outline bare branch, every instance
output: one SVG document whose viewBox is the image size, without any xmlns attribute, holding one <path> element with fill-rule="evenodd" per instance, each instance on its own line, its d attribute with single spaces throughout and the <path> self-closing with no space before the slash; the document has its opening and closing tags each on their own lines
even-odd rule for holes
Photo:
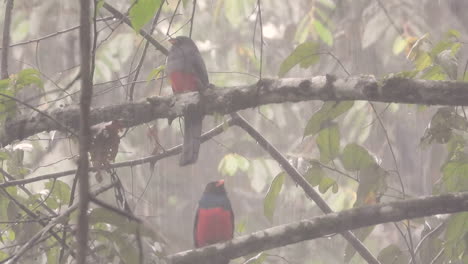
<svg viewBox="0 0 468 264">
<path fill-rule="evenodd" d="M 92 98 L 93 89 L 92 78 L 92 73 L 91 69 L 93 64 L 92 59 L 91 34 L 91 25 L 90 20 L 91 16 L 90 9 L 90 0 L 80 0 L 80 41 L 81 63 L 81 86 L 80 109 L 79 159 L 77 175 L 79 182 L 78 188 L 79 200 L 79 211 L 76 236 L 78 248 L 77 264 L 85 264 L 88 247 L 88 217 L 89 195 L 89 165 L 88 154 L 92 137 L 90 127 L 90 109 Z"/>
<path fill-rule="evenodd" d="M 12 12 L 14 4 L 14 0 L 7 0 L 6 2 L 5 15 L 4 21 L 3 36 L 2 47 L 3 47 L 1 55 L 1 68 L 0 79 L 6 79 L 9 77 L 8 72 L 8 63 L 10 39 L 10 33 L 12 16 Z"/>
<path fill-rule="evenodd" d="M 195 263 L 208 263 L 211 258 L 221 255 L 230 259 L 236 258 L 261 251 L 267 250 L 321 237 L 332 234 L 374 225 L 439 214 L 450 214 L 464 211 L 468 211 L 468 192 L 462 192 L 435 196 L 431 196 L 363 207 L 352 209 L 313 218 L 290 224 L 282 225 L 271 228 L 248 235 L 239 237 L 227 242 L 212 245 L 195 250 L 191 250 L 175 254 L 168 257 L 172 264 Z"/>
<path fill-rule="evenodd" d="M 354 76 L 336 79 L 331 75 L 307 78 L 264 79 L 252 85 L 208 89 L 204 106 L 206 114 L 228 114 L 240 110 L 268 104 L 315 100 L 330 101 L 357 100 L 403 103 L 453 105 L 468 105 L 468 83 L 448 81 L 434 81 L 394 78 L 378 81 L 375 77 L 367 75 Z M 160 118 L 174 118 L 183 114 L 185 108 L 199 102 L 199 94 L 195 92 L 172 96 L 147 98 L 149 102 L 125 103 L 92 109 L 90 120 L 91 125 L 104 122 L 120 119 L 126 127 L 136 126 Z M 29 116 L 23 115 L 7 121 L 3 129 L 0 133 L 0 145 L 7 145 L 14 141 L 45 131 L 58 130 L 63 129 L 54 122 L 42 116 Z M 78 128 L 79 110 L 71 107 L 67 109 L 58 109 L 49 113 L 49 115 L 67 127 Z"/>
<path fill-rule="evenodd" d="M 121 162 L 110 164 L 110 168 L 118 168 L 122 167 L 135 166 L 152 162 L 155 163 L 155 162 L 164 158 L 176 155 L 181 153 L 182 147 L 182 143 L 169 149 L 160 154 L 154 155 L 138 159 Z M 0 188 L 5 188 L 11 186 L 22 185 L 30 183 L 37 182 L 42 180 L 55 179 L 78 173 L 77 170 L 68 170 L 65 171 L 43 175 L 35 177 L 22 179 L 18 180 L 13 180 L 0 184 Z M 233 125 L 233 121 L 234 120 L 230 119 L 208 131 L 201 136 L 201 142 L 204 142 L 220 134 L 225 131 L 225 129 Z M 97 171 L 97 168 L 93 167 L 89 167 L 89 171 Z"/>
</svg>

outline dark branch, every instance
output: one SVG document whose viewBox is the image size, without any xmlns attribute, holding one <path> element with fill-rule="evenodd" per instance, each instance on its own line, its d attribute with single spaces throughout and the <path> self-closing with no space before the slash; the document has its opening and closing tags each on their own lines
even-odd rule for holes
<svg viewBox="0 0 468 264">
<path fill-rule="evenodd" d="M 209 263 L 209 260 L 215 256 L 222 255 L 231 259 L 262 251 L 280 247 L 333 234 L 364 227 L 385 223 L 440 214 L 450 214 L 464 211 L 468 211 L 468 192 L 457 193 L 426 197 L 363 207 L 325 215 L 294 223 L 278 226 L 254 233 L 250 235 L 239 237 L 225 243 L 211 245 L 200 249 L 186 251 L 169 256 L 169 260 L 173 264 L 196 263 Z"/>
<path fill-rule="evenodd" d="M 88 248 L 88 231 L 89 225 L 88 221 L 89 193 L 89 165 L 88 154 L 92 137 L 90 127 L 90 109 L 93 91 L 92 74 L 92 66 L 95 62 L 92 62 L 91 31 L 91 25 L 90 20 L 91 16 L 90 7 L 91 3 L 90 0 L 80 0 L 80 30 L 81 76 L 80 116 L 79 152 L 78 170 L 76 176 L 78 180 L 79 209 L 76 238 L 78 249 L 77 264 L 85 264 Z"/>
<path fill-rule="evenodd" d="M 0 79 L 6 79 L 9 77 L 8 72 L 8 63 L 10 39 L 10 33 L 12 17 L 12 12 L 14 4 L 14 0 L 7 0 L 6 2 L 5 13 L 3 33 L 2 49 L 1 56 L 1 66 Z"/>
<path fill-rule="evenodd" d="M 255 84 L 243 86 L 208 89 L 204 106 L 206 114 L 228 114 L 240 110 L 268 104 L 317 100 L 328 101 L 361 100 L 384 102 L 451 105 L 468 105 L 468 83 L 448 81 L 435 81 L 391 78 L 381 83 L 372 76 L 363 75 L 336 79 L 330 76 L 320 76 L 309 78 L 264 79 Z M 147 98 L 151 102 L 125 103 L 92 109 L 90 120 L 92 125 L 98 123 L 121 119 L 126 127 L 136 126 L 160 118 L 174 118 L 183 114 L 183 110 L 189 105 L 197 103 L 199 99 L 198 93 L 188 93 L 175 96 Z M 19 116 L 6 122 L 4 130 L 0 132 L 0 145 L 6 146 L 15 140 L 20 140 L 40 132 L 62 129 L 56 123 L 41 115 L 33 116 Z M 79 110 L 75 108 L 53 110 L 49 115 L 67 127 L 77 129 L 79 122 Z"/>
</svg>

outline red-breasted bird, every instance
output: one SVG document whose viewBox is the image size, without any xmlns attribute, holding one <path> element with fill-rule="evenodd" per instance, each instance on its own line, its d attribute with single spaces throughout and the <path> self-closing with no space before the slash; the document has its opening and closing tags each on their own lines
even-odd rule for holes
<svg viewBox="0 0 468 264">
<path fill-rule="evenodd" d="M 232 210 L 231 205 L 224 186 L 224 180 L 220 180 L 208 183 L 202 196 L 199 202 L 199 206 L 196 212 L 194 224 L 194 243 L 197 248 L 212 244 L 229 240 L 233 238 L 234 226 L 234 214 Z M 216 262 L 211 264 L 225 264 L 229 263 L 229 259 L 226 259 L 222 258 L 216 260 Z"/>
<path fill-rule="evenodd" d="M 208 87 L 209 83 L 208 75 L 204 61 L 195 43 L 189 37 L 183 36 L 179 36 L 169 40 L 172 45 L 167 58 L 166 71 L 172 87 L 174 94 L 197 91 L 199 92 Z M 183 148 L 179 163 L 182 166 L 194 163 L 198 158 L 198 154 L 200 146 L 200 139 L 202 128 L 203 115 L 201 106 L 192 106 L 184 115 L 184 139 Z"/>
</svg>

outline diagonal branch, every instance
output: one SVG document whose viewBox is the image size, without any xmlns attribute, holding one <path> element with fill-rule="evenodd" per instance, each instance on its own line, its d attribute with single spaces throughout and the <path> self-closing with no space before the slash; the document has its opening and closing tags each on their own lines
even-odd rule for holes
<svg viewBox="0 0 468 264">
<path fill-rule="evenodd" d="M 236 113 L 232 115 L 235 123 L 237 125 L 246 131 L 256 142 L 276 160 L 288 175 L 292 178 L 295 183 L 301 187 L 309 198 L 313 200 L 324 213 L 328 214 L 333 212 L 329 206 L 305 179 L 273 145 L 269 142 L 257 131 L 243 118 L 238 114 Z M 340 233 L 356 250 L 367 262 L 376 264 L 380 263 L 357 237 L 350 231 L 347 231 Z"/>
<path fill-rule="evenodd" d="M 48 232 L 56 225 L 67 221 L 71 213 L 78 209 L 78 203 L 75 203 L 51 221 L 43 228 L 39 232 L 32 236 L 30 240 L 19 249 L 15 252 L 14 257 L 12 257 L 8 264 L 13 264 L 17 263 L 20 258 L 24 255 L 26 251 L 32 247 L 35 243 L 37 241 L 42 238 L 44 234 Z M 114 187 L 114 183 L 102 187 L 93 192 L 92 191 L 92 195 L 96 196 Z"/>
<path fill-rule="evenodd" d="M 448 81 L 434 81 L 394 78 L 378 81 L 375 77 L 367 75 L 352 76 L 347 78 L 338 78 L 328 75 L 306 78 L 264 79 L 255 84 L 243 86 L 212 88 L 204 96 L 208 99 L 204 101 L 205 114 L 228 114 L 244 109 L 270 104 L 316 100 L 329 101 L 358 100 L 385 102 L 425 104 L 456 105 L 468 105 L 468 83 Z M 163 118 L 174 118 L 182 115 L 187 106 L 199 103 L 199 94 L 194 92 L 174 96 L 156 97 L 147 98 L 149 102 L 125 103 L 92 109 L 90 119 L 91 125 L 114 120 L 121 119 L 127 128 Z M 0 146 L 6 146 L 15 140 L 19 140 L 44 131 L 61 130 L 62 128 L 52 121 L 40 115 L 29 116 L 23 115 L 7 121 L 5 125 L 0 132 Z M 59 109 L 47 113 L 52 117 L 67 127 L 75 129 L 79 128 L 79 109 L 70 107 L 66 109 Z"/>
<path fill-rule="evenodd" d="M 209 263 L 209 260 L 216 256 L 222 255 L 231 259 L 262 251 L 280 247 L 337 233 L 341 233 L 346 231 L 379 224 L 440 214 L 450 214 L 464 211 L 468 211 L 468 192 L 462 192 L 435 196 L 429 196 L 420 198 L 381 204 L 357 208 L 329 214 L 289 224 L 274 227 L 248 235 L 239 237 L 227 242 L 212 245 L 198 249 L 178 253 L 168 257 L 172 264 L 199 263 Z"/>
<path fill-rule="evenodd" d="M 140 29 L 139 33 L 149 42 L 156 48 L 166 55 L 168 54 L 168 50 L 152 37 L 149 33 L 142 29 Z M 114 16 L 119 19 L 120 19 L 125 23 L 131 27 L 131 22 L 127 17 L 112 6 L 105 2 L 104 3 L 103 7 L 107 10 Z"/>
</svg>

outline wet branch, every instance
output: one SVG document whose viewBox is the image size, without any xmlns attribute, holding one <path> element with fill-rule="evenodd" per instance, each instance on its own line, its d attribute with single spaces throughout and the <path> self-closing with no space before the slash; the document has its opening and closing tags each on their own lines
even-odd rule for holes
<svg viewBox="0 0 468 264">
<path fill-rule="evenodd" d="M 328 75 L 304 78 L 264 79 L 254 84 L 232 87 L 212 87 L 207 91 L 204 106 L 206 115 L 219 114 L 229 114 L 241 110 L 269 104 L 308 101 L 313 100 L 328 101 L 361 100 L 383 102 L 450 105 L 468 105 L 468 83 L 448 81 L 435 81 L 393 78 L 388 79 L 382 82 L 370 75 L 361 75 L 344 78 L 338 78 Z M 174 118 L 182 115 L 187 106 L 199 103 L 199 94 L 194 92 L 174 96 L 152 97 L 146 101 L 133 103 L 129 102 L 93 109 L 90 116 L 91 125 L 121 119 L 124 126 L 129 127 L 140 125 L 161 118 Z M 22 115 L 8 121 L 0 132 L 0 145 L 6 146 L 15 140 L 20 140 L 41 132 L 63 129 L 47 117 L 38 114 L 33 116 Z M 46 113 L 66 127 L 77 129 L 79 125 L 79 109 L 71 107 L 67 109 L 59 109 Z"/>
<path fill-rule="evenodd" d="M 464 211 L 468 211 L 468 192 L 463 192 L 434 196 L 429 196 L 420 198 L 375 205 L 352 209 L 313 218 L 289 224 L 282 225 L 271 228 L 248 235 L 239 237 L 225 243 L 221 243 L 212 245 L 198 249 L 177 253 L 168 257 L 172 264 L 199 263 L 209 263 L 209 260 L 215 256 L 222 255 L 231 259 L 262 251 L 276 248 L 337 233 L 341 233 L 346 231 L 379 224 L 440 214 L 450 214 Z"/>
<path fill-rule="evenodd" d="M 274 146 L 257 131 L 242 117 L 238 113 L 232 114 L 235 124 L 243 129 L 266 151 L 276 160 L 287 174 L 292 178 L 295 183 L 301 187 L 309 198 L 313 200 L 324 213 L 328 214 L 333 212 L 326 202 L 305 179 Z M 376 264 L 380 263 L 357 237 L 350 231 L 343 231 L 341 234 L 368 263 Z"/>
<path fill-rule="evenodd" d="M 78 187 L 79 201 L 78 206 L 79 210 L 76 237 L 78 249 L 77 260 L 77 264 L 85 264 L 88 248 L 88 211 L 90 195 L 89 192 L 89 165 L 88 154 L 92 137 L 90 127 L 90 107 L 93 93 L 92 68 L 91 25 L 90 20 L 91 16 L 90 7 L 91 5 L 90 0 L 80 0 L 80 41 L 81 63 L 81 85 L 80 108 L 80 122 L 79 145 L 79 153 L 78 170 L 76 176 L 78 179 Z"/>
</svg>

